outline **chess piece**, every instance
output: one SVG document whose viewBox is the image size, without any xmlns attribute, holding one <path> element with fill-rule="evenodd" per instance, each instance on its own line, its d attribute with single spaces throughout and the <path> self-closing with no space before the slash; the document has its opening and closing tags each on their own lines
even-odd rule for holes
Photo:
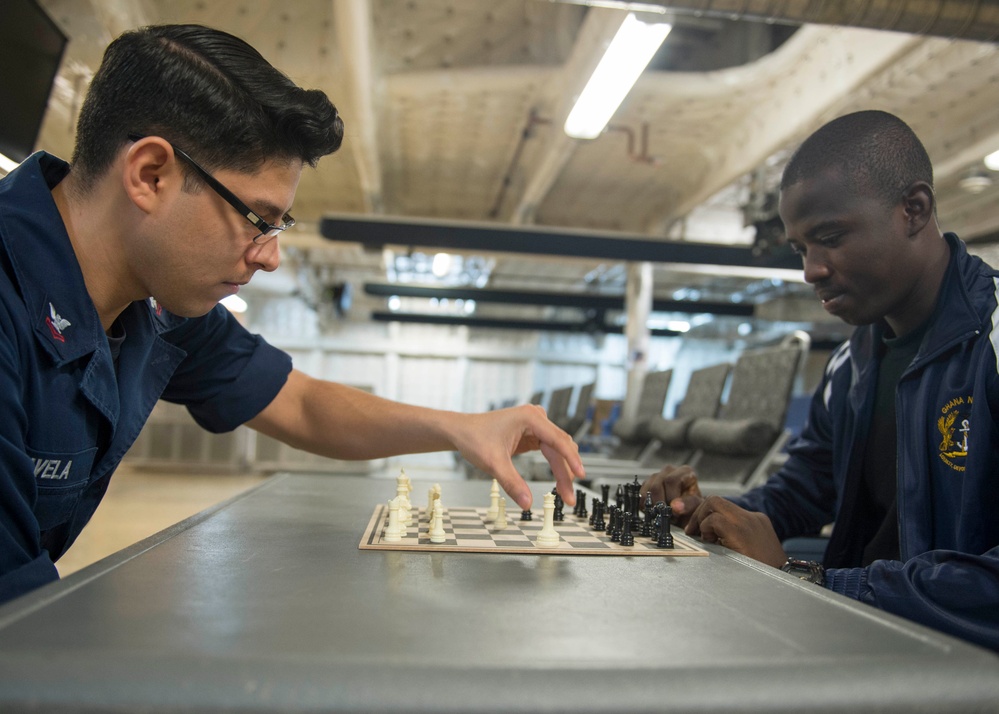
<svg viewBox="0 0 999 714">
<path fill-rule="evenodd" d="M 617 505 L 609 507 L 610 519 L 608 532 L 612 541 L 615 542 L 619 542 L 621 533 L 620 518 L 621 508 Z"/>
<path fill-rule="evenodd" d="M 606 531 L 606 523 L 604 517 L 604 501 L 598 501 L 594 506 L 593 518 L 594 517 L 593 527 L 595 531 Z"/>
<path fill-rule="evenodd" d="M 672 514 L 671 508 L 664 503 L 661 502 L 656 509 L 659 515 L 657 515 L 657 522 L 659 526 L 657 541 L 657 548 L 674 549 L 674 540 L 671 534 L 670 523 L 670 518 Z"/>
<path fill-rule="evenodd" d="M 399 517 L 401 525 L 408 527 L 412 523 L 411 505 L 409 498 L 409 487 L 406 483 L 405 473 L 403 472 L 397 479 L 396 496 L 399 500 Z"/>
<path fill-rule="evenodd" d="M 522 511 L 520 519 L 522 521 L 531 521 L 533 518 L 532 512 L 528 509 Z"/>
<path fill-rule="evenodd" d="M 428 492 L 428 505 L 427 507 L 426 516 L 428 523 L 432 522 L 434 509 L 434 503 L 439 500 L 442 492 L 440 484 L 436 483 Z"/>
<path fill-rule="evenodd" d="M 610 499 L 609 493 L 610 489 L 610 484 L 604 484 L 600 486 L 602 495 L 602 500 L 604 504 L 608 504 Z"/>
<path fill-rule="evenodd" d="M 625 512 L 621 518 L 622 520 L 622 525 L 619 539 L 622 546 L 633 546 L 635 541 L 632 532 L 632 521 L 633 517 L 631 513 Z"/>
<path fill-rule="evenodd" d="M 443 507 L 441 501 L 438 499 L 434 501 L 433 514 L 431 521 L 431 527 L 429 531 L 429 538 L 431 542 L 437 544 L 445 542 L 446 538 L 446 533 L 443 524 Z"/>
<path fill-rule="evenodd" d="M 554 488 L 552 492 L 554 503 L 554 508 L 553 517 L 554 521 L 560 522 L 564 521 L 564 515 L 563 511 L 564 505 L 564 501 Z"/>
<path fill-rule="evenodd" d="M 555 502 L 556 498 L 555 494 L 548 493 L 543 496 L 544 502 L 544 518 L 542 530 L 538 533 L 536 544 L 538 547 L 547 548 L 557 547 L 560 541 L 560 537 L 554 527 Z"/>
<path fill-rule="evenodd" d="M 640 533 L 642 537 L 649 538 L 653 537 L 653 525 L 654 513 L 652 507 L 646 509 L 644 519 L 643 519 Z"/>
<path fill-rule="evenodd" d="M 506 501 L 505 497 L 499 497 L 497 514 L 495 520 L 495 530 L 502 530 L 506 528 L 508 524 L 506 516 Z"/>
<path fill-rule="evenodd" d="M 497 517 L 499 506 L 500 491 L 498 481 L 493 479 L 490 491 L 491 501 L 490 506 L 486 514 L 486 521 L 488 522 L 495 521 Z"/>
<path fill-rule="evenodd" d="M 586 518 L 588 515 L 586 504 L 586 494 L 580 490 L 577 496 L 577 507 L 578 511 L 577 515 L 582 518 Z"/>
<path fill-rule="evenodd" d="M 400 520 L 400 507 L 401 503 L 398 497 L 389 501 L 389 517 L 388 524 L 383 536 L 382 540 L 386 542 L 397 542 L 401 540 L 405 533 Z"/>
</svg>

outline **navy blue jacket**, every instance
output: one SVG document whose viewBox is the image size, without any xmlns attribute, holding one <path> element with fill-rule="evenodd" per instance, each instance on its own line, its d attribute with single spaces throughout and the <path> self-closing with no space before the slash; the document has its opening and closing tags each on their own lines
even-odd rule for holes
<svg viewBox="0 0 999 714">
<path fill-rule="evenodd" d="M 280 391 L 292 366 L 289 357 L 245 330 L 221 305 L 197 320 L 172 316 L 150 300 L 132 303 L 117 320 L 126 335 L 116 365 L 96 310 L 90 298 L 71 243 L 50 192 L 68 172 L 67 163 L 38 152 L 0 182 L 0 485 L 0 603 L 59 577 L 53 563 L 72 544 L 101 501 L 112 474 L 160 397 L 186 406 L 199 424 L 214 432 L 231 430 L 259 413 Z"/>
<path fill-rule="evenodd" d="M 900 561 L 879 560 L 866 567 L 833 567 L 827 571 L 827 588 L 958 637 L 999 650 L 999 391 L 999 272 L 967 253 L 964 243 L 952 234 L 945 235 L 952 255 L 931 322 L 914 360 L 901 377 L 896 396 L 897 444 L 884 444 L 897 453 L 897 494 Z M 741 506 L 768 514 L 780 539 L 817 532 L 823 525 L 836 521 L 826 555 L 827 566 L 844 565 L 844 547 L 857 494 L 856 484 L 866 444 L 878 370 L 877 347 L 883 335 L 881 326 L 858 328 L 849 341 L 833 352 L 811 403 L 808 421 L 799 439 L 792 444 L 787 464 L 764 485 L 733 500 Z"/>
</svg>

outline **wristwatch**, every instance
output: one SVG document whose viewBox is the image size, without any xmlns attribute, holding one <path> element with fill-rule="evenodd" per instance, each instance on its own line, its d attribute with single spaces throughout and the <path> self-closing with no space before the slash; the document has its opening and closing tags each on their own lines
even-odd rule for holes
<svg viewBox="0 0 999 714">
<path fill-rule="evenodd" d="M 799 579 L 823 586 L 825 582 L 825 570 L 822 564 L 814 561 L 806 561 L 788 557 L 787 561 L 780 569 L 784 572 L 798 575 Z"/>
</svg>

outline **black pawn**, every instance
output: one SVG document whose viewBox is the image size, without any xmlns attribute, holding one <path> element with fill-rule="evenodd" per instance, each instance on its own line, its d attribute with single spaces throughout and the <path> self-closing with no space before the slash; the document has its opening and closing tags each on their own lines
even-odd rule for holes
<svg viewBox="0 0 999 714">
<path fill-rule="evenodd" d="M 522 511 L 520 519 L 522 521 L 531 521 L 533 517 L 532 513 L 529 509 Z"/>
<path fill-rule="evenodd" d="M 557 522 L 564 521 L 564 501 L 554 488 L 552 492 L 554 495 L 554 503 L 555 509 L 553 515 L 553 520 Z"/>
<path fill-rule="evenodd" d="M 606 524 L 604 518 L 604 502 L 599 501 L 594 505 L 593 518 L 594 518 L 593 527 L 595 531 L 606 531 Z"/>
<path fill-rule="evenodd" d="M 602 501 L 595 500 L 593 504 L 593 510 L 589 518 L 589 525 L 593 526 L 595 522 L 598 507 Z"/>
<path fill-rule="evenodd" d="M 586 518 L 588 514 L 586 506 L 586 495 L 583 491 L 579 491 L 577 497 L 577 513 L 576 515 L 582 518 Z"/>
<path fill-rule="evenodd" d="M 661 518 L 661 524 L 658 535 L 657 546 L 659 548 L 674 549 L 674 540 L 671 534 L 670 521 L 671 509 L 664 504 L 661 515 L 656 518 Z"/>
<path fill-rule="evenodd" d="M 645 516 L 643 520 L 640 533 L 642 537 L 649 538 L 653 537 L 653 524 L 654 514 L 652 508 L 648 508 L 645 513 Z"/>
<path fill-rule="evenodd" d="M 625 512 L 622 517 L 622 524 L 620 536 L 620 544 L 623 546 L 633 546 L 635 541 L 632 532 L 632 514 Z"/>
<path fill-rule="evenodd" d="M 618 506 L 610 506 L 610 520 L 609 533 L 612 541 L 619 542 L 621 534 L 621 527 L 620 518 L 622 511 Z"/>
</svg>

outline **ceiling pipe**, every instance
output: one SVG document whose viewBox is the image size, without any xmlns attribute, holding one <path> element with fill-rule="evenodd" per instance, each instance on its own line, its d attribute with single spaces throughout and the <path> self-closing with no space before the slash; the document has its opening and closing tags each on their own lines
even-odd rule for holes
<svg viewBox="0 0 999 714">
<path fill-rule="evenodd" d="M 775 23 L 833 25 L 900 32 L 909 34 L 991 42 L 999 39 L 999 4 L 991 0 L 795 0 L 642 0 L 645 7 L 661 7 L 664 13 L 687 14 L 702 17 Z M 574 4 L 625 9 L 636 3 L 610 0 L 558 0 Z"/>
<path fill-rule="evenodd" d="M 361 243 L 368 250 L 382 250 L 385 246 L 430 247 L 445 251 L 473 251 L 477 253 L 513 253 L 660 263 L 679 263 L 700 266 L 779 269 L 789 271 L 796 276 L 801 273 L 801 259 L 788 249 L 769 255 L 758 255 L 749 247 L 678 241 L 665 241 L 627 234 L 612 235 L 582 230 L 559 230 L 540 227 L 517 227 L 499 224 L 458 221 L 439 221 L 397 216 L 368 216 L 357 214 L 326 215 L 320 222 L 320 235 L 329 240 Z"/>
<path fill-rule="evenodd" d="M 584 293 L 559 293 L 544 291 L 537 292 L 516 290 L 486 289 L 467 287 L 449 287 L 375 283 L 367 282 L 363 287 L 365 293 L 373 296 L 386 297 L 445 298 L 449 300 L 474 300 L 478 303 L 492 303 L 562 307 L 610 311 L 615 310 L 622 311 L 625 307 L 624 295 L 615 295 Z M 744 303 L 717 302 L 653 298 L 652 309 L 657 312 L 678 312 L 692 314 L 710 314 L 743 317 L 754 316 L 754 305 Z"/>
</svg>

